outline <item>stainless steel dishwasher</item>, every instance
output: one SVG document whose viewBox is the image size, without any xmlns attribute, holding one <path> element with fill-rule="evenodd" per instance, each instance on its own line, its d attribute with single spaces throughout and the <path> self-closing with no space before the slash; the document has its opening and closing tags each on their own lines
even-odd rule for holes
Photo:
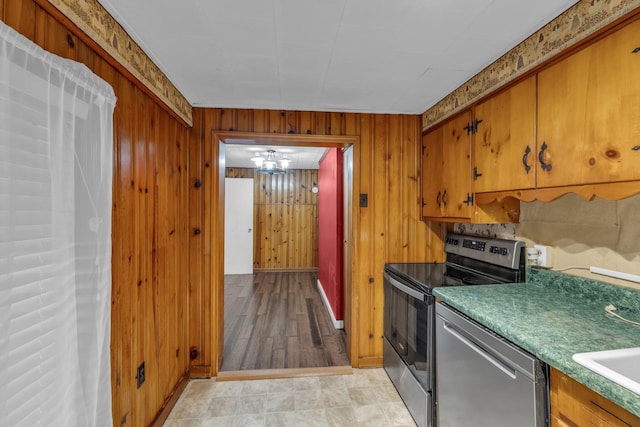
<svg viewBox="0 0 640 427">
<path fill-rule="evenodd" d="M 481 325 L 442 303 L 436 303 L 436 399 L 438 426 L 443 427 L 503 427 L 542 427 L 548 425 L 548 403 L 547 366 L 536 358 Z"/>
</svg>

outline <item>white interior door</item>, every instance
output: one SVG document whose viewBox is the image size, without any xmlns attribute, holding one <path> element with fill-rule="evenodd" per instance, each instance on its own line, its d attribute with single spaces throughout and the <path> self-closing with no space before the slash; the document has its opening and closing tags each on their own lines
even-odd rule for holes
<svg viewBox="0 0 640 427">
<path fill-rule="evenodd" d="M 253 242 L 254 180 L 249 178 L 225 178 L 225 227 L 224 258 L 224 274 L 253 274 Z"/>
</svg>

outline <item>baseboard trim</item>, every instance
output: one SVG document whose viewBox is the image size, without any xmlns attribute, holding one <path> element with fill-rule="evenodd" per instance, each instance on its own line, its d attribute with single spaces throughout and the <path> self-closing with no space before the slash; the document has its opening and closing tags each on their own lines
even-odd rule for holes
<svg viewBox="0 0 640 427">
<path fill-rule="evenodd" d="M 320 280 L 317 280 L 317 284 L 319 292 L 322 298 L 323 302 L 329 313 L 333 324 L 335 329 L 344 329 L 344 320 L 337 320 L 329 302 L 327 297 L 321 284 Z"/>
<path fill-rule="evenodd" d="M 353 373 L 352 366 L 334 366 L 332 367 L 289 368 L 277 369 L 247 370 L 233 371 L 222 371 L 217 374 L 216 381 L 233 381 L 248 380 L 267 379 L 292 378 L 314 376 L 345 375 L 349 375 Z"/>
<path fill-rule="evenodd" d="M 190 377 L 193 378 L 208 378 L 212 377 L 212 371 L 211 366 L 205 365 L 201 366 L 192 366 L 190 370 Z"/>
<path fill-rule="evenodd" d="M 174 388 L 172 392 L 165 402 L 160 411 L 154 420 L 151 424 L 151 427 L 162 427 L 164 423 L 168 417 L 171 411 L 176 404 L 179 398 L 182 394 L 188 383 L 190 378 L 190 373 L 187 371 L 180 379 Z"/>
<path fill-rule="evenodd" d="M 361 368 L 378 368 L 383 367 L 383 357 L 373 356 L 371 357 L 362 357 L 358 359 L 358 367 Z"/>
</svg>

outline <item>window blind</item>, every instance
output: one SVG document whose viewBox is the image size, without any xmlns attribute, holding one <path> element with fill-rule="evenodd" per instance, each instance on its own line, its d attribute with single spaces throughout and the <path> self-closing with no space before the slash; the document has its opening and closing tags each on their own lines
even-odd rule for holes
<svg viewBox="0 0 640 427">
<path fill-rule="evenodd" d="M 112 89 L 83 66 L 47 53 L 0 22 L 0 426 L 111 426 L 109 349 L 110 299 L 110 252 L 112 117 L 115 100 Z"/>
</svg>

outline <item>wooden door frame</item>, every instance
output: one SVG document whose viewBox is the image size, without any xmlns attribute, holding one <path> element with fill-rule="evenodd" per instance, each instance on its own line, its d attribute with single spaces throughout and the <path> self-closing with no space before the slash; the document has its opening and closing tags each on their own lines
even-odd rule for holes
<svg viewBox="0 0 640 427">
<path fill-rule="evenodd" d="M 208 360 L 212 361 L 211 376 L 217 376 L 223 362 L 224 334 L 224 189 L 225 166 L 224 145 L 229 141 L 237 140 L 250 141 L 254 145 L 309 146 L 324 148 L 340 148 L 353 147 L 353 179 L 351 204 L 353 212 L 357 212 L 360 181 L 356 172 L 359 168 L 360 136 L 288 134 L 248 132 L 220 131 L 213 130 L 212 135 L 212 151 L 217 162 L 212 173 L 212 182 L 204 188 L 212 188 L 210 225 L 211 251 L 210 299 L 203 299 L 203 312 L 211 313 L 211 336 L 205 338 L 204 348 L 211 349 Z M 357 324 L 354 319 L 357 297 L 354 293 L 356 288 L 352 283 L 344 283 L 346 295 L 351 297 L 345 299 L 344 305 L 345 330 L 347 337 L 347 354 L 353 367 L 357 367 L 358 356 L 358 337 Z M 359 216 L 354 214 L 349 228 L 352 258 L 351 265 L 343 267 L 353 270 L 354 262 L 357 257 L 357 240 L 353 238 L 353 232 L 358 229 Z M 206 343 L 210 339 L 210 345 Z"/>
</svg>

